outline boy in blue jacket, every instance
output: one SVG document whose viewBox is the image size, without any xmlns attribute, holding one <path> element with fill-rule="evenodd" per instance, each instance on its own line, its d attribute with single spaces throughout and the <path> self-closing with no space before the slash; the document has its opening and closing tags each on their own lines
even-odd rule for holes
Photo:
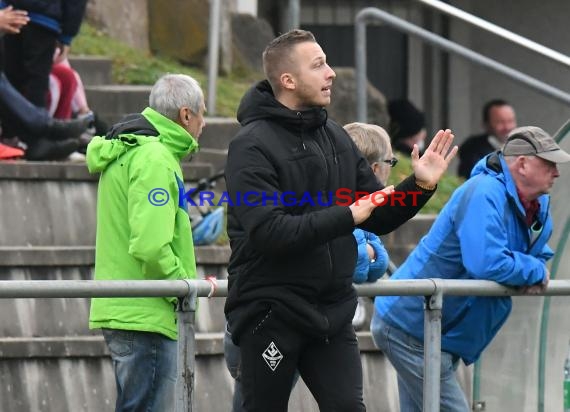
<svg viewBox="0 0 570 412">
<path fill-rule="evenodd" d="M 356 122 L 345 125 L 344 128 L 368 162 L 380 184 L 386 185 L 392 167 L 396 166 L 397 160 L 393 155 L 389 136 L 383 128 L 376 125 Z M 389 262 L 388 254 L 381 240 L 376 234 L 357 228 L 353 232 L 358 248 L 358 253 L 355 271 L 353 275 L 353 282 L 357 284 L 376 281 L 386 272 Z M 362 328 L 366 319 L 365 304 L 364 299 L 360 296 L 352 323 L 356 329 Z"/>
</svg>

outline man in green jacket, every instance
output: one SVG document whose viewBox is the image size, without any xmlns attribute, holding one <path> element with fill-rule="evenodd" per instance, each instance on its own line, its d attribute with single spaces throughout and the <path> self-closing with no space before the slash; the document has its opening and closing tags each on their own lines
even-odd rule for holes
<svg viewBox="0 0 570 412">
<path fill-rule="evenodd" d="M 182 158 L 198 149 L 197 140 L 204 126 L 204 99 L 202 90 L 196 80 L 187 75 L 169 74 L 159 79 L 150 91 L 149 106 L 139 114 L 129 115 L 111 129 L 105 137 L 95 137 L 87 148 L 87 163 L 90 173 L 101 172 L 98 190 L 95 280 L 185 279 L 197 277 L 193 243 L 182 174 L 179 162 Z M 174 409 L 174 391 L 176 380 L 177 336 L 175 298 L 92 298 L 89 327 L 101 328 L 113 360 L 117 389 L 116 412 L 137 410 L 169 412 Z"/>
</svg>

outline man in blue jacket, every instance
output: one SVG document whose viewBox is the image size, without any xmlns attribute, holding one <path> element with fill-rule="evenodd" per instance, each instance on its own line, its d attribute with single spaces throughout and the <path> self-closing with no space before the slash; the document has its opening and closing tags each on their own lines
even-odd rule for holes
<svg viewBox="0 0 570 412">
<path fill-rule="evenodd" d="M 436 220 L 431 229 L 391 279 L 423 279 L 428 278 L 492 280 L 508 286 L 524 288 L 530 295 L 546 288 L 550 275 L 545 263 L 554 254 L 547 244 L 552 232 L 548 193 L 559 174 L 556 164 L 570 161 L 570 155 L 562 150 L 549 135 L 540 128 L 530 126 L 513 129 L 501 151 L 491 153 L 477 164 L 470 179 L 457 189 Z M 471 411 L 468 402 L 458 383 L 455 373 L 460 358 L 468 365 L 476 361 L 507 319 L 512 305 L 511 297 L 444 296 L 442 315 L 441 411 Z M 376 345 L 382 349 L 397 371 L 401 411 L 412 412 L 422 410 L 423 362 L 423 298 L 412 296 L 376 297 L 371 329 Z"/>
</svg>

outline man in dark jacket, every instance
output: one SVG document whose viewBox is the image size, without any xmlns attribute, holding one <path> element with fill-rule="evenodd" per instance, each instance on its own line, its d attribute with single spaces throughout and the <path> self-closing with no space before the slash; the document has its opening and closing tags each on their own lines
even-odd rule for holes
<svg viewBox="0 0 570 412">
<path fill-rule="evenodd" d="M 468 137 L 464 143 L 459 147 L 459 155 L 460 163 L 458 169 L 458 175 L 467 179 L 470 177 L 473 168 L 478 161 L 490 153 L 500 149 L 505 142 L 509 133 L 517 126 L 516 116 L 513 108 L 507 101 L 500 99 L 492 99 L 483 106 L 482 119 L 485 130 L 484 133 Z"/>
<path fill-rule="evenodd" d="M 352 232 L 356 226 L 379 234 L 388 233 L 412 217 L 427 202 L 458 148 L 449 151 L 453 137 L 450 130 L 439 131 L 420 160 L 417 144 L 412 152 L 413 174 L 397 186 L 396 191 L 409 194 L 401 203 L 389 200 L 387 205 L 375 209 L 393 191 L 393 187 L 382 189 L 366 161 L 341 126 L 327 119 L 325 107 L 329 104 L 334 72 L 326 62 L 326 56 L 310 32 L 295 29 L 273 40 L 263 54 L 264 70 L 268 80 L 262 81 L 247 92 L 238 108 L 238 119 L 243 127 L 230 144 L 226 169 L 227 186 L 231 200 L 228 211 L 228 231 L 232 252 L 229 267 L 229 291 L 225 311 L 233 341 L 240 346 L 244 408 L 249 411 L 286 411 L 293 379 L 297 369 L 323 411 L 365 411 L 362 395 L 362 371 L 357 340 L 351 323 L 356 305 L 356 294 L 351 281 L 358 252 Z M 357 191 L 373 194 L 356 202 Z"/>
<path fill-rule="evenodd" d="M 57 59 L 64 59 L 67 55 L 72 38 L 78 33 L 84 14 L 87 0 L 0 0 L 0 8 L 8 6 L 27 11 L 31 22 L 18 33 L 5 39 L 6 57 L 6 74 L 11 83 L 30 101 L 37 106 L 44 107 L 46 103 L 46 97 L 49 85 L 49 77 L 56 48 L 60 51 Z"/>
</svg>

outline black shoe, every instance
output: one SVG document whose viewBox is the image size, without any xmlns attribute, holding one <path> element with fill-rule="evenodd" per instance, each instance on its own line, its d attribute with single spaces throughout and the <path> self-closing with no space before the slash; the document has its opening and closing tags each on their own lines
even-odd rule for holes
<svg viewBox="0 0 570 412">
<path fill-rule="evenodd" d="M 45 139 L 40 139 L 29 144 L 24 157 L 29 160 L 62 160 L 68 157 L 69 155 L 77 150 L 79 146 L 79 141 L 75 139 L 58 140 L 58 141 L 49 140 L 44 138 Z"/>
<path fill-rule="evenodd" d="M 77 138 L 88 129 L 94 126 L 94 116 L 92 112 L 72 120 L 68 120 L 52 119 L 49 125 L 49 133 L 47 138 L 51 140 L 62 140 L 70 138 Z"/>
</svg>

